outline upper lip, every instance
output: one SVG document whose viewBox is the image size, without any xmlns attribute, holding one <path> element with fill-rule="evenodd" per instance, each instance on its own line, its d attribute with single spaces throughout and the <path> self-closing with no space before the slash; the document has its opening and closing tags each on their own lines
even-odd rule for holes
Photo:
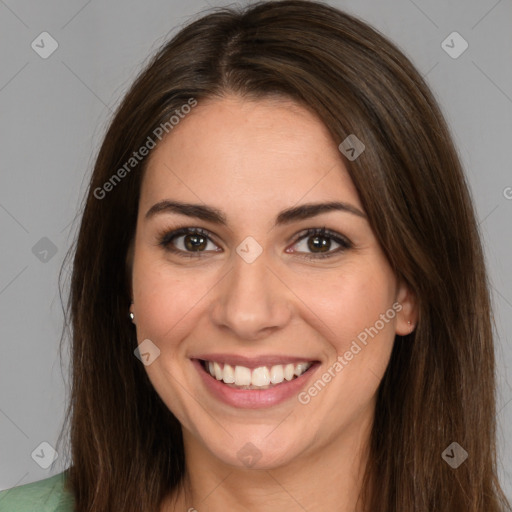
<svg viewBox="0 0 512 512">
<path fill-rule="evenodd" d="M 249 357 L 241 355 L 223 353 L 207 354 L 201 354 L 190 358 L 226 364 L 233 366 L 243 366 L 252 369 L 259 367 L 265 366 L 282 365 L 291 363 L 295 364 L 307 362 L 318 362 L 315 359 L 306 357 L 297 357 L 282 355 L 263 355 L 256 357 Z"/>
</svg>

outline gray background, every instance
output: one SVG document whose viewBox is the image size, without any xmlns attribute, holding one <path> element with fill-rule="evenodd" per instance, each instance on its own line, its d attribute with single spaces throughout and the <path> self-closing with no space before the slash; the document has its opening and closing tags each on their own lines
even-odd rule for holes
<svg viewBox="0 0 512 512">
<path fill-rule="evenodd" d="M 72 241 L 77 225 L 72 223 L 109 117 L 148 56 L 189 18 L 210 5 L 228 5 L 224 2 L 154 0 L 142 2 L 123 1 L 30 1 L 0 0 L 0 140 L 1 160 L 0 183 L 0 306 L 1 330 L 0 383 L 0 490 L 46 478 L 69 466 L 63 455 L 48 469 L 41 468 L 30 456 L 42 441 L 55 447 L 64 413 L 68 358 L 65 350 L 62 370 L 58 353 L 62 316 L 57 277 L 63 258 Z M 470 181 L 484 239 L 491 280 L 497 328 L 498 390 L 500 473 L 507 495 L 512 497 L 512 388 L 508 374 L 512 359 L 511 337 L 512 327 L 512 229 L 512 179 L 510 151 L 512 140 L 512 0 L 399 0 L 391 2 L 372 0 L 329 1 L 368 22 L 401 47 L 428 81 L 445 114 Z M 456 59 L 448 55 L 440 44 L 455 30 L 470 44 L 467 50 Z M 45 30 L 58 42 L 58 49 L 46 59 L 41 58 L 30 45 Z"/>
</svg>

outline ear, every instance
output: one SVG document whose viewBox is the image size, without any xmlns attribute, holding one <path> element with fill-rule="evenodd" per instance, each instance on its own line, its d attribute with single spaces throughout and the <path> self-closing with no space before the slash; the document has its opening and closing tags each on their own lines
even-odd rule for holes
<svg viewBox="0 0 512 512">
<path fill-rule="evenodd" d="M 401 309 L 398 310 L 395 330 L 398 335 L 404 336 L 413 332 L 418 322 L 419 313 L 418 312 L 419 307 L 416 295 L 414 293 L 408 284 L 403 279 L 399 278 L 396 297 L 396 301 L 401 305 Z"/>
</svg>

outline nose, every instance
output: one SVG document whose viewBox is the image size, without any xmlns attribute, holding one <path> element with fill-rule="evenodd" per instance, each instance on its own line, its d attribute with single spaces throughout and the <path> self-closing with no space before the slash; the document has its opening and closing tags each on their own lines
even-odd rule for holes
<svg viewBox="0 0 512 512">
<path fill-rule="evenodd" d="M 265 337 L 287 325 L 292 315 L 292 293 L 276 269 L 272 268 L 269 259 L 264 252 L 254 261 L 249 263 L 237 254 L 233 255 L 233 265 L 223 279 L 218 283 L 216 296 L 212 302 L 211 317 L 215 325 L 237 339 L 252 341 Z"/>
</svg>

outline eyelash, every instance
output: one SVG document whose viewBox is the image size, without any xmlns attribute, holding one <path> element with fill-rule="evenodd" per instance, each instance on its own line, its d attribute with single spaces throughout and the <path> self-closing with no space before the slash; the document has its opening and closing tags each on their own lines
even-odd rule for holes
<svg viewBox="0 0 512 512">
<path fill-rule="evenodd" d="M 299 233 L 293 244 L 294 245 L 303 240 L 313 236 L 320 236 L 331 240 L 339 244 L 340 247 L 332 251 L 325 253 L 310 253 L 314 256 L 301 255 L 306 259 L 313 260 L 332 257 L 353 247 L 352 243 L 346 238 L 323 227 L 321 228 L 310 228 Z M 172 240 L 182 235 L 188 235 L 190 234 L 201 235 L 213 242 L 211 238 L 212 233 L 202 228 L 194 228 L 187 227 L 169 231 L 164 231 L 158 234 L 158 244 L 166 250 L 182 257 L 189 258 L 200 257 L 205 251 L 190 252 L 177 249 L 171 245 Z"/>
</svg>

